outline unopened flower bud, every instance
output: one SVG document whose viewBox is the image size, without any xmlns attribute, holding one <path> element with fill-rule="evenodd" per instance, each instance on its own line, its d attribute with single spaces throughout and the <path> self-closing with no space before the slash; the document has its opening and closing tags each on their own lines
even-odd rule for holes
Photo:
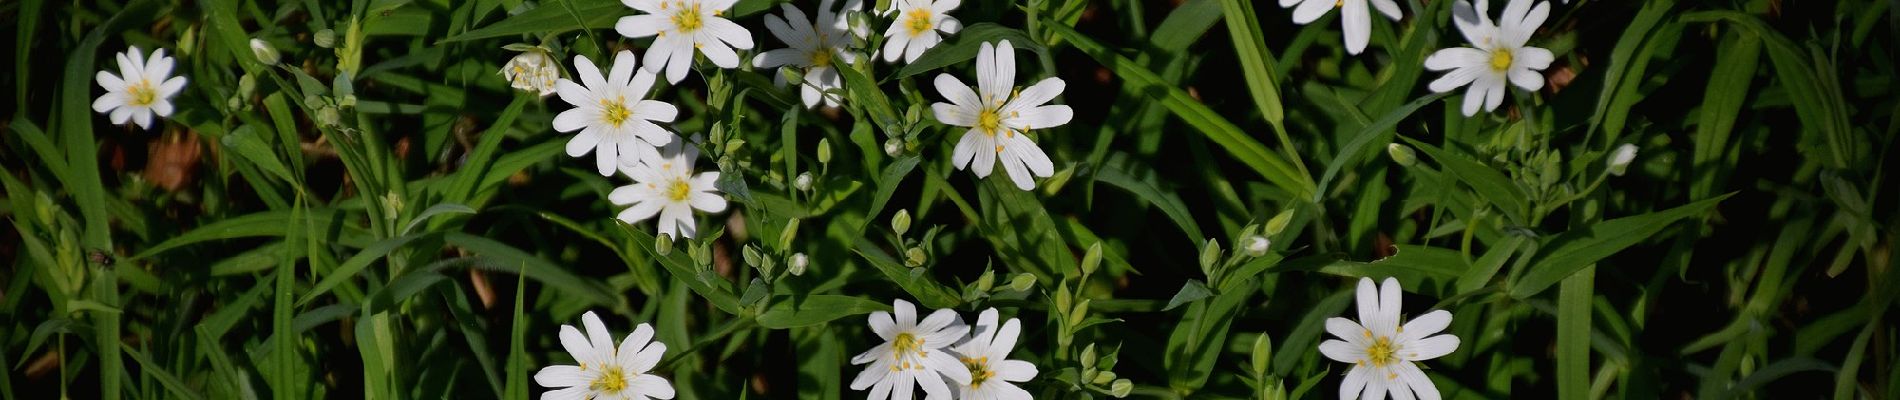
<svg viewBox="0 0 1900 400">
<path fill-rule="evenodd" d="M 809 172 L 803 172 L 793 179 L 793 186 L 800 191 L 808 191 L 812 189 L 813 177 Z"/>
<path fill-rule="evenodd" d="M 903 152 L 903 141 L 897 138 L 893 138 L 884 143 L 884 151 L 889 155 L 893 157 L 900 156 Z"/>
<path fill-rule="evenodd" d="M 269 42 L 259 39 L 253 39 L 249 40 L 249 45 L 258 61 L 267 65 L 274 65 L 278 64 L 281 58 L 280 54 Z"/>
<path fill-rule="evenodd" d="M 1395 142 L 1388 144 L 1387 149 L 1388 154 L 1393 160 L 1393 161 L 1401 166 L 1409 167 L 1415 164 L 1417 160 L 1415 151 L 1409 147 Z"/>
<path fill-rule="evenodd" d="M 330 29 L 323 29 L 316 32 L 313 38 L 313 42 L 318 46 L 322 48 L 333 48 L 336 40 L 336 34 L 334 30 Z"/>
<path fill-rule="evenodd" d="M 1627 168 L 1632 162 L 1638 151 L 1638 147 L 1633 144 L 1623 144 L 1611 152 L 1607 161 L 1607 167 L 1610 174 L 1616 176 L 1621 176 L 1625 174 Z"/>
<path fill-rule="evenodd" d="M 560 68 L 548 54 L 545 50 L 538 48 L 530 48 L 509 60 L 499 73 L 510 82 L 510 87 L 544 97 L 555 93 L 555 83 L 559 80 Z"/>
<path fill-rule="evenodd" d="M 789 263 L 788 272 L 795 276 L 801 276 L 806 270 L 809 264 L 809 257 L 803 253 L 797 253 L 790 257 Z"/>
<path fill-rule="evenodd" d="M 1256 235 L 1245 239 L 1244 244 L 1246 253 L 1250 256 L 1255 257 L 1265 256 L 1270 248 L 1271 242 L 1267 237 Z"/>
</svg>

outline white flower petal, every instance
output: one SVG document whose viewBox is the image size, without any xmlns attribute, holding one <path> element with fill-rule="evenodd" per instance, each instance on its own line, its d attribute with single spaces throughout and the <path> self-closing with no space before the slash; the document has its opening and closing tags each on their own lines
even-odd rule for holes
<svg viewBox="0 0 1900 400">
<path fill-rule="evenodd" d="M 894 321 L 899 331 L 906 331 L 914 329 L 917 324 L 916 311 L 914 305 L 902 299 L 898 299 L 893 302 Z"/>
<path fill-rule="evenodd" d="M 1368 368 L 1366 372 L 1366 388 L 1361 397 L 1362 400 L 1384 400 L 1389 387 L 1390 380 L 1385 375 L 1386 373 L 1378 369 Z"/>
<path fill-rule="evenodd" d="M 810 64 L 808 56 L 809 53 L 795 48 L 784 48 L 765 51 L 760 53 L 753 58 L 752 65 L 759 68 L 773 68 L 787 65 L 804 66 Z"/>
<path fill-rule="evenodd" d="M 678 233 L 677 237 L 690 238 L 696 237 L 697 227 L 689 205 L 681 203 L 663 205 L 658 223 L 665 227 L 671 227 Z"/>
<path fill-rule="evenodd" d="M 1008 119 L 1011 127 L 1026 130 L 1047 128 L 1064 125 L 1070 122 L 1073 117 L 1073 110 L 1068 105 L 1047 105 L 1016 111 L 1016 115 Z"/>
<path fill-rule="evenodd" d="M 589 388 L 584 386 L 578 386 L 565 389 L 544 392 L 540 398 L 542 400 L 584 400 L 588 398 Z"/>
<path fill-rule="evenodd" d="M 591 91 L 589 92 L 598 91 L 608 86 L 597 65 L 583 55 L 576 55 L 575 64 L 577 75 L 581 80 L 580 83 Z"/>
<path fill-rule="evenodd" d="M 734 48 L 741 49 L 750 49 L 755 46 L 750 32 L 743 27 L 725 18 L 712 17 L 704 19 L 704 29 L 713 36 Z"/>
<path fill-rule="evenodd" d="M 925 364 L 927 369 L 934 371 L 946 378 L 960 385 L 968 385 L 972 379 L 969 369 L 951 354 L 940 352 L 933 352 L 928 355 L 919 359 Z M 943 386 L 943 379 L 937 379 L 931 374 L 926 374 L 919 380 L 926 388 L 926 392 L 935 393 L 941 393 L 947 397 L 949 391 L 947 386 Z M 941 391 L 932 390 L 929 382 L 935 382 Z"/>
<path fill-rule="evenodd" d="M 552 365 L 540 369 L 534 376 L 536 383 L 544 387 L 554 388 L 584 386 L 589 383 L 589 376 L 580 367 L 571 365 Z"/>
<path fill-rule="evenodd" d="M 989 79 L 979 81 L 982 97 L 985 102 L 1000 102 L 1006 100 L 1014 89 L 1014 79 L 1016 72 L 1016 60 L 1012 44 L 1007 39 L 998 43 L 990 57 L 978 57 L 979 68 L 985 62 L 993 63 Z"/>
<path fill-rule="evenodd" d="M 985 135 L 981 135 L 973 130 L 965 135 L 977 134 L 984 139 L 980 142 L 983 146 L 973 149 L 974 156 L 971 162 L 971 171 L 981 178 L 989 176 L 997 163 L 996 159 L 997 152 L 993 149 L 997 144 L 994 139 Z"/>
<path fill-rule="evenodd" d="M 1341 23 L 1346 47 L 1350 54 L 1360 54 L 1368 45 L 1371 27 L 1371 17 L 1365 0 L 1344 0 L 1341 9 Z"/>
<path fill-rule="evenodd" d="M 1398 4 L 1392 0 L 1371 0 L 1371 4 L 1379 11 L 1390 19 L 1396 21 L 1402 19 L 1402 13 Z"/>
<path fill-rule="evenodd" d="M 947 329 L 953 328 L 954 325 L 961 325 L 960 319 L 954 310 L 946 309 L 940 309 L 933 312 L 916 325 L 915 330 L 928 333 L 941 331 Z M 946 346 L 952 343 L 942 343 L 938 346 Z M 926 345 L 937 344 L 938 343 L 931 343 Z M 959 334 L 955 336 L 962 336 Z"/>
<path fill-rule="evenodd" d="M 187 83 L 187 78 L 182 77 L 173 77 L 164 81 L 157 89 L 157 97 L 164 99 L 168 99 L 181 91 Z"/>
<path fill-rule="evenodd" d="M 132 117 L 134 107 L 130 106 L 121 106 L 111 110 L 109 113 L 109 118 L 115 125 L 125 125 Z"/>
<path fill-rule="evenodd" d="M 1542 70 L 1548 68 L 1554 60 L 1554 55 L 1549 50 L 1535 47 L 1521 47 L 1514 50 L 1513 55 L 1513 65 L 1536 70 Z"/>
<path fill-rule="evenodd" d="M 1492 75 L 1478 80 L 1486 90 L 1486 104 L 1485 109 L 1488 111 L 1494 111 L 1500 106 L 1505 95 L 1507 86 L 1504 77 Z"/>
<path fill-rule="evenodd" d="M 595 351 L 592 345 L 584 335 L 577 329 L 571 325 L 562 325 L 558 336 L 563 347 L 569 354 L 573 358 L 579 363 L 585 364 L 593 361 Z"/>
<path fill-rule="evenodd" d="M 665 16 L 650 14 L 638 14 L 621 17 L 615 24 L 614 28 L 617 33 L 629 38 L 639 38 L 653 36 L 665 29 L 670 23 Z"/>
<path fill-rule="evenodd" d="M 888 341 L 895 337 L 898 332 L 890 314 L 887 312 L 878 311 L 871 314 L 868 319 L 872 331 L 880 338 Z"/>
<path fill-rule="evenodd" d="M 670 83 L 677 83 L 683 80 L 693 61 L 693 54 L 695 49 L 690 42 L 683 38 L 677 39 L 670 39 L 672 44 L 667 47 L 672 54 L 668 58 L 665 75 Z"/>
<path fill-rule="evenodd" d="M 123 96 L 116 92 L 109 92 L 98 97 L 92 105 L 92 109 L 96 112 L 104 113 L 126 105 Z"/>
<path fill-rule="evenodd" d="M 940 43 L 941 38 L 935 30 L 923 32 L 910 39 L 905 51 L 905 57 L 906 63 L 913 63 L 920 58 L 923 53 Z"/>
<path fill-rule="evenodd" d="M 976 113 L 974 109 L 982 106 L 982 100 L 972 88 L 949 74 L 940 74 L 932 81 L 940 95 L 953 104 L 967 108 L 973 117 Z M 959 126 L 974 126 L 972 124 Z"/>
<path fill-rule="evenodd" d="M 703 42 L 697 44 L 698 50 L 713 64 L 721 68 L 737 68 L 739 59 L 733 49 L 721 43 L 709 43 Z"/>
<path fill-rule="evenodd" d="M 990 351 L 999 355 L 1006 355 L 1012 351 L 1019 337 L 1021 330 L 1021 324 L 1017 318 L 1011 318 L 1002 325 L 997 331 L 989 344 Z"/>
<path fill-rule="evenodd" d="M 1298 5 L 1298 7 L 1293 10 L 1292 19 L 1295 24 L 1304 25 L 1312 22 L 1318 19 L 1334 8 L 1334 3 L 1330 1 L 1316 0 L 1306 0 Z"/>
<path fill-rule="evenodd" d="M 625 50 L 621 50 L 615 54 L 614 60 L 607 78 L 606 83 L 612 86 L 622 86 L 627 84 L 630 80 L 637 66 L 637 58 L 631 51 Z"/>
<path fill-rule="evenodd" d="M 959 170 L 967 168 L 974 158 L 976 153 L 979 148 L 988 148 L 987 142 L 984 135 L 973 129 L 965 132 L 956 145 L 953 151 L 952 166 Z"/>
<path fill-rule="evenodd" d="M 722 196 L 715 194 L 703 192 L 691 193 L 688 199 L 689 203 L 693 208 L 706 213 L 717 213 L 725 211 L 727 206 L 727 202 Z"/>
<path fill-rule="evenodd" d="M 1375 334 L 1391 336 L 1395 334 L 1399 324 L 1400 315 L 1402 310 L 1402 290 L 1397 278 L 1387 277 L 1381 286 L 1380 304 L 1376 319 L 1365 324 L 1373 328 Z"/>
<path fill-rule="evenodd" d="M 669 382 L 663 378 L 652 374 L 640 374 L 632 379 L 630 383 L 630 389 L 634 392 L 639 394 L 657 399 L 673 399 L 675 396 L 675 390 Z"/>
<path fill-rule="evenodd" d="M 1434 71 L 1442 71 L 1460 68 L 1478 66 L 1489 67 L 1489 56 L 1485 51 L 1474 48 L 1462 47 L 1440 49 L 1426 59 L 1424 65 L 1426 69 Z"/>
<path fill-rule="evenodd" d="M 993 362 L 991 366 L 997 377 L 1006 381 L 1019 382 L 1024 382 L 1034 378 L 1038 373 L 1037 367 L 1033 364 L 1026 361 L 1018 360 L 1002 360 Z"/>
<path fill-rule="evenodd" d="M 1368 339 L 1369 331 L 1363 326 L 1356 322 L 1346 318 L 1332 317 L 1325 320 L 1325 327 L 1328 332 L 1337 337 L 1347 342 L 1359 347 L 1363 347 L 1369 344 Z M 1344 362 L 1352 362 L 1357 360 L 1340 360 Z"/>
<path fill-rule="evenodd" d="M 1429 337 L 1408 343 L 1398 354 L 1403 359 L 1413 361 L 1419 361 L 1433 359 L 1447 355 L 1457 350 L 1460 340 L 1454 335 L 1447 334 Z"/>
<path fill-rule="evenodd" d="M 1344 341 L 1334 339 L 1330 339 L 1323 342 L 1318 346 L 1318 350 L 1326 357 L 1335 361 L 1347 363 L 1357 363 L 1365 360 L 1364 348 Z"/>
<path fill-rule="evenodd" d="M 1375 322 L 1380 308 L 1378 287 L 1371 278 L 1363 277 L 1359 280 L 1355 293 L 1356 297 L 1356 302 L 1360 324 L 1368 329 L 1376 331 L 1378 327 Z"/>
<path fill-rule="evenodd" d="M 1342 400 L 1351 400 L 1359 397 L 1368 384 L 1369 369 L 1366 367 L 1354 365 L 1344 377 L 1341 384 L 1338 397 Z"/>
<path fill-rule="evenodd" d="M 628 361 L 622 367 L 644 374 L 654 368 L 662 359 L 667 348 L 665 343 L 654 341 L 647 345 L 636 353 L 631 356 L 624 356 Z"/>
<path fill-rule="evenodd" d="M 583 326 L 596 356 L 601 358 L 591 361 L 598 362 L 605 362 L 612 358 L 612 353 L 615 349 L 610 335 L 601 319 L 591 310 L 582 315 Z"/>
<path fill-rule="evenodd" d="M 96 73 L 95 77 L 96 81 L 102 88 L 108 92 L 118 92 L 123 91 L 126 82 L 118 76 L 103 70 Z"/>
<path fill-rule="evenodd" d="M 1018 189 L 1026 191 L 1033 190 L 1035 186 L 1034 181 L 1029 172 L 1016 152 L 1009 144 L 1002 147 L 998 148 L 998 157 L 1008 177 L 1011 181 Z"/>
<path fill-rule="evenodd" d="M 1432 335 L 1444 330 L 1453 320 L 1451 312 L 1443 310 L 1435 310 L 1419 316 L 1404 324 L 1397 341 L 1403 342 Z"/>
<path fill-rule="evenodd" d="M 1434 383 L 1428 378 L 1418 366 L 1410 362 L 1400 362 L 1394 368 L 1405 383 L 1417 396 L 1418 400 L 1441 400 L 1441 394 L 1436 388 Z"/>
<path fill-rule="evenodd" d="M 1509 71 L 1508 76 L 1511 83 L 1527 91 L 1535 91 L 1539 90 L 1543 87 L 1544 81 L 1543 75 L 1535 71 L 1528 69 L 1519 69 L 1515 68 Z"/>
<path fill-rule="evenodd" d="M 616 215 L 616 218 L 630 224 L 637 223 L 652 218 L 659 213 L 664 203 L 657 201 L 640 201 L 632 204 L 632 206 L 622 211 Z"/>
</svg>

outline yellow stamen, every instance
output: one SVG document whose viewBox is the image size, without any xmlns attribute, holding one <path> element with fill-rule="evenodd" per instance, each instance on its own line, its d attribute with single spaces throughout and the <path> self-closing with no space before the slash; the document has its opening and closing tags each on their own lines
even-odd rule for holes
<svg viewBox="0 0 1900 400">
<path fill-rule="evenodd" d="M 828 66 L 832 63 L 833 55 L 827 50 L 821 50 L 814 52 L 811 56 L 811 67 L 823 67 Z"/>
<path fill-rule="evenodd" d="M 601 100 L 601 113 L 603 122 L 617 128 L 631 118 L 631 111 L 626 105 L 623 97 L 616 97 L 610 100 L 605 99 Z"/>
<path fill-rule="evenodd" d="M 1499 49 L 1492 52 L 1490 60 L 1490 65 L 1494 71 L 1505 71 L 1513 64 L 1513 57 L 1512 52 L 1507 49 Z"/>
<path fill-rule="evenodd" d="M 680 32 L 693 32 L 703 26 L 703 22 L 701 18 L 699 5 L 697 3 L 681 7 L 671 18 L 671 20 Z"/>
<path fill-rule="evenodd" d="M 914 37 L 932 29 L 933 25 L 930 18 L 932 13 L 927 8 L 917 8 L 907 13 L 909 19 L 906 25 L 910 31 L 910 35 Z"/>
<path fill-rule="evenodd" d="M 692 193 L 692 187 L 685 179 L 675 180 L 669 185 L 667 194 L 669 199 L 675 202 L 682 202 L 689 198 Z"/>
<path fill-rule="evenodd" d="M 995 371 L 989 369 L 989 364 L 986 357 L 979 357 L 977 358 L 962 358 L 961 360 L 970 371 L 971 379 L 970 388 L 980 388 L 986 380 L 994 377 Z"/>
<path fill-rule="evenodd" d="M 985 109 L 979 113 L 976 125 L 977 129 L 990 136 L 993 137 L 1002 126 L 1000 115 L 994 109 Z"/>
<path fill-rule="evenodd" d="M 128 104 L 136 106 L 148 106 L 156 101 L 156 91 L 148 80 L 140 80 L 139 82 L 126 86 L 126 95 L 129 99 Z"/>
<path fill-rule="evenodd" d="M 1377 367 L 1384 367 L 1397 361 L 1396 353 L 1398 349 L 1393 345 L 1390 338 L 1382 336 L 1378 336 L 1366 350 L 1367 357 L 1366 361 Z"/>
<path fill-rule="evenodd" d="M 628 379 L 622 373 L 619 369 L 610 366 L 603 369 L 603 373 L 598 376 L 590 383 L 589 388 L 594 391 L 601 392 L 616 393 L 627 388 L 629 383 Z"/>
</svg>

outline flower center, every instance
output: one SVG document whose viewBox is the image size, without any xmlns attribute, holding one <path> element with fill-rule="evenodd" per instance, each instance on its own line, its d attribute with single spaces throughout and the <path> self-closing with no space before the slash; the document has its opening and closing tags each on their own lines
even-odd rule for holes
<svg viewBox="0 0 1900 400">
<path fill-rule="evenodd" d="M 680 32 L 692 32 L 697 30 L 703 25 L 700 13 L 700 8 L 699 4 L 695 3 L 690 5 L 685 5 L 671 17 L 671 20 L 676 26 Z"/>
<path fill-rule="evenodd" d="M 1507 49 L 1498 49 L 1493 51 L 1489 63 L 1493 70 L 1498 71 L 1505 71 L 1512 65 L 1513 61 L 1512 52 Z"/>
<path fill-rule="evenodd" d="M 613 100 L 601 100 L 602 120 L 606 123 L 615 127 L 619 127 L 625 122 L 631 118 L 631 110 L 626 106 L 623 98 L 616 96 Z"/>
<path fill-rule="evenodd" d="M 129 99 L 129 104 L 137 106 L 148 106 L 155 102 L 156 98 L 156 92 L 148 80 L 141 80 L 137 83 L 126 86 L 126 95 Z"/>
<path fill-rule="evenodd" d="M 900 333 L 893 341 L 893 346 L 894 354 L 900 357 L 907 355 L 920 349 L 924 341 L 908 333 Z"/>
<path fill-rule="evenodd" d="M 977 358 L 962 358 L 961 360 L 970 371 L 971 377 L 970 387 L 974 388 L 980 388 L 987 379 L 994 377 L 995 372 L 989 369 L 989 365 L 986 357 L 979 357 Z"/>
<path fill-rule="evenodd" d="M 685 179 L 679 179 L 673 181 L 668 188 L 667 194 L 668 198 L 675 202 L 682 202 L 688 199 L 692 192 L 692 187 Z"/>
<path fill-rule="evenodd" d="M 811 56 L 811 67 L 824 67 L 829 66 L 832 62 L 833 56 L 830 51 L 821 49 L 822 50 L 815 51 Z"/>
<path fill-rule="evenodd" d="M 597 377 L 590 383 L 589 388 L 594 391 L 600 392 L 615 393 L 619 392 L 628 387 L 628 381 L 619 368 L 612 366 L 605 366 Z"/>
<path fill-rule="evenodd" d="M 1367 349 L 1366 352 L 1369 363 L 1376 367 L 1383 367 L 1396 361 L 1396 348 L 1389 337 L 1379 336 L 1373 342 Z"/>
<path fill-rule="evenodd" d="M 988 135 L 993 137 L 1002 126 L 1000 115 L 995 110 L 989 109 L 985 109 L 978 115 L 976 127 Z"/>
<path fill-rule="evenodd" d="M 909 18 L 907 26 L 912 36 L 917 36 L 934 28 L 931 22 L 931 12 L 925 8 L 916 8 L 906 14 Z"/>
</svg>

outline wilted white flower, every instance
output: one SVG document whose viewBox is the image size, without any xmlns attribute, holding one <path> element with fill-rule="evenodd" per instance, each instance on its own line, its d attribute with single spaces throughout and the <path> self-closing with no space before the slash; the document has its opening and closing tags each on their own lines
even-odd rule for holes
<svg viewBox="0 0 1900 400">
<path fill-rule="evenodd" d="M 113 124 L 123 125 L 130 121 L 141 128 L 149 128 L 153 115 L 166 118 L 175 110 L 169 99 L 181 91 L 188 81 L 183 77 L 170 77 L 176 61 L 165 55 L 165 49 L 157 49 L 147 59 L 138 47 L 134 46 L 127 52 L 117 53 L 116 58 L 121 73 L 117 75 L 102 70 L 96 74 L 96 82 L 108 92 L 91 104 L 94 112 L 107 113 Z"/>
<path fill-rule="evenodd" d="M 615 31 L 631 39 L 658 35 L 645 55 L 646 70 L 657 74 L 663 71 L 669 82 L 679 83 L 694 60 L 694 53 L 704 54 L 713 64 L 721 68 L 736 68 L 739 61 L 735 49 L 749 49 L 754 47 L 750 32 L 743 27 L 724 18 L 722 14 L 738 0 L 621 0 L 624 4 L 643 13 L 620 18 L 615 25 Z"/>
<path fill-rule="evenodd" d="M 883 58 L 886 62 L 894 62 L 901 57 L 906 63 L 915 62 L 924 52 L 940 43 L 945 35 L 954 34 L 962 28 L 960 21 L 946 14 L 957 8 L 962 0 L 893 0 L 891 8 L 885 12 L 897 12 L 897 17 L 884 34 L 887 38 L 882 50 Z"/>
<path fill-rule="evenodd" d="M 1343 33 L 1344 41 L 1350 54 L 1360 54 L 1368 44 L 1372 20 L 1368 5 L 1375 7 L 1383 14 L 1395 21 L 1402 17 L 1402 13 L 1397 3 L 1392 0 L 1279 0 L 1282 8 L 1295 7 L 1292 15 L 1294 23 L 1302 25 L 1313 22 L 1335 8 L 1341 9 L 1340 21 Z"/>
<path fill-rule="evenodd" d="M 969 369 L 958 360 L 956 355 L 942 351 L 964 337 L 969 330 L 952 310 L 937 310 L 919 323 L 914 305 L 904 300 L 896 300 L 893 307 L 896 314 L 879 311 L 869 316 L 871 330 L 885 342 L 850 359 L 853 365 L 869 364 L 850 384 L 852 390 L 871 390 L 868 399 L 911 400 L 917 385 L 922 385 L 929 399 L 946 399 L 952 394 L 945 382 L 946 378 L 959 385 L 968 385 L 972 380 Z"/>
<path fill-rule="evenodd" d="M 970 373 L 969 383 L 958 385 L 958 398 L 984 400 L 1029 400 L 1033 398 L 1028 392 L 1012 383 L 1029 381 L 1037 374 L 1037 366 L 1026 361 L 1006 359 L 1015 346 L 1021 330 L 1020 323 L 1015 317 L 998 326 L 998 310 L 991 308 L 980 313 L 975 329 L 967 339 L 952 349 Z"/>
<path fill-rule="evenodd" d="M 512 88 L 546 97 L 557 92 L 557 83 L 560 79 L 560 68 L 546 50 L 537 47 L 522 52 L 509 60 L 499 72 L 503 77 L 509 81 Z"/>
<path fill-rule="evenodd" d="M 615 205 L 632 205 L 618 214 L 617 218 L 628 223 L 636 223 L 658 215 L 657 233 L 687 238 L 694 237 L 697 231 L 693 213 L 694 209 L 709 213 L 723 212 L 727 206 L 726 200 L 718 194 L 715 183 L 720 177 L 720 171 L 711 171 L 695 174 L 693 169 L 698 155 L 698 149 L 676 138 L 657 153 L 641 157 L 645 162 L 622 165 L 622 171 L 634 179 L 635 183 L 617 188 L 609 194 L 609 200 Z"/>
<path fill-rule="evenodd" d="M 836 69 L 841 65 L 846 69 L 861 56 L 849 49 L 855 36 L 845 20 L 840 18 L 840 12 L 856 11 L 862 2 L 855 0 L 847 1 L 842 10 L 832 11 L 832 0 L 821 2 L 816 21 L 808 20 L 803 12 L 790 4 L 781 4 L 785 16 L 767 15 L 765 19 L 766 26 L 778 39 L 787 44 L 788 48 L 770 50 L 756 55 L 752 62 L 755 67 L 766 68 L 793 66 L 803 68 L 803 82 L 799 83 L 802 102 L 808 107 L 813 107 L 822 102 L 829 106 L 838 107 L 844 99 L 838 94 L 829 92 L 843 88 L 842 77 Z M 774 74 L 777 83 L 785 84 L 785 74 Z"/>
<path fill-rule="evenodd" d="M 1617 176 L 1621 176 L 1625 174 L 1627 168 L 1637 155 L 1638 149 L 1637 145 L 1625 143 L 1619 146 L 1611 153 L 1606 161 L 1608 171 L 1612 175 Z"/>
<path fill-rule="evenodd" d="M 945 124 L 972 128 L 962 135 L 953 151 L 953 166 L 959 169 L 968 167 L 980 178 L 988 176 L 999 160 L 1015 185 L 1021 190 L 1031 190 L 1036 186 L 1031 176 L 1048 177 L 1054 173 L 1053 164 L 1045 153 L 1024 134 L 1029 130 L 1064 125 L 1072 119 L 1073 111 L 1068 105 L 1044 105 L 1062 93 L 1066 84 L 1059 78 L 1047 78 L 1025 89 L 1014 88 L 1015 60 L 1011 43 L 1005 40 L 993 47 L 988 43 L 982 43 L 977 57 L 978 91 L 973 91 L 959 80 L 947 74 L 940 74 L 935 80 L 935 87 L 950 103 L 933 103 L 932 110 L 937 120 Z"/>
<path fill-rule="evenodd" d="M 553 389 L 542 396 L 542 400 L 563 399 L 673 399 L 675 390 L 666 379 L 649 373 L 660 361 L 666 349 L 665 343 L 652 341 L 655 331 L 649 324 L 641 324 L 616 347 L 612 343 L 611 336 L 598 316 L 590 311 L 582 315 L 586 334 L 570 325 L 562 325 L 559 337 L 562 345 L 579 365 L 554 365 L 545 367 L 538 371 L 534 378 L 539 385 Z"/>
<path fill-rule="evenodd" d="M 603 78 L 597 66 L 584 56 L 574 57 L 580 83 L 563 78 L 555 83 L 560 99 L 576 107 L 556 115 L 552 125 L 558 132 L 580 132 L 566 144 L 566 153 L 575 158 L 591 152 L 595 153 L 597 172 L 608 177 L 621 163 L 632 164 L 642 161 L 640 155 L 651 154 L 654 146 L 671 144 L 676 136 L 654 122 L 672 122 L 678 113 L 677 108 L 669 103 L 643 99 L 655 81 L 654 73 L 636 70 L 636 59 L 631 52 L 623 50 L 617 53 L 609 75 Z"/>
<path fill-rule="evenodd" d="M 1545 78 L 1538 72 L 1548 67 L 1555 56 L 1547 49 L 1525 46 L 1531 36 L 1549 15 L 1549 3 L 1527 0 L 1511 0 L 1495 25 L 1488 15 L 1488 0 L 1480 0 L 1474 10 L 1471 3 L 1460 1 L 1454 5 L 1454 23 L 1473 47 L 1440 49 L 1425 60 L 1425 67 L 1432 71 L 1451 71 L 1428 85 L 1432 91 L 1441 93 L 1468 85 L 1462 109 L 1465 116 L 1474 116 L 1481 107 L 1487 111 L 1495 110 L 1503 102 L 1507 81 L 1525 90 L 1534 91 L 1542 88 Z"/>
<path fill-rule="evenodd" d="M 1340 399 L 1383 400 L 1389 392 L 1394 399 L 1409 399 L 1440 400 L 1440 394 L 1432 382 L 1415 363 L 1443 356 L 1456 350 L 1461 341 L 1451 334 L 1433 335 L 1444 330 L 1452 320 L 1452 314 L 1443 310 L 1432 311 L 1401 325 L 1401 286 L 1395 278 L 1387 278 L 1382 286 L 1375 287 L 1373 279 L 1362 277 L 1356 289 L 1359 323 L 1339 316 L 1326 320 L 1326 331 L 1339 338 L 1326 340 L 1317 347 L 1322 354 L 1333 360 L 1353 364 L 1340 386 Z"/>
</svg>

